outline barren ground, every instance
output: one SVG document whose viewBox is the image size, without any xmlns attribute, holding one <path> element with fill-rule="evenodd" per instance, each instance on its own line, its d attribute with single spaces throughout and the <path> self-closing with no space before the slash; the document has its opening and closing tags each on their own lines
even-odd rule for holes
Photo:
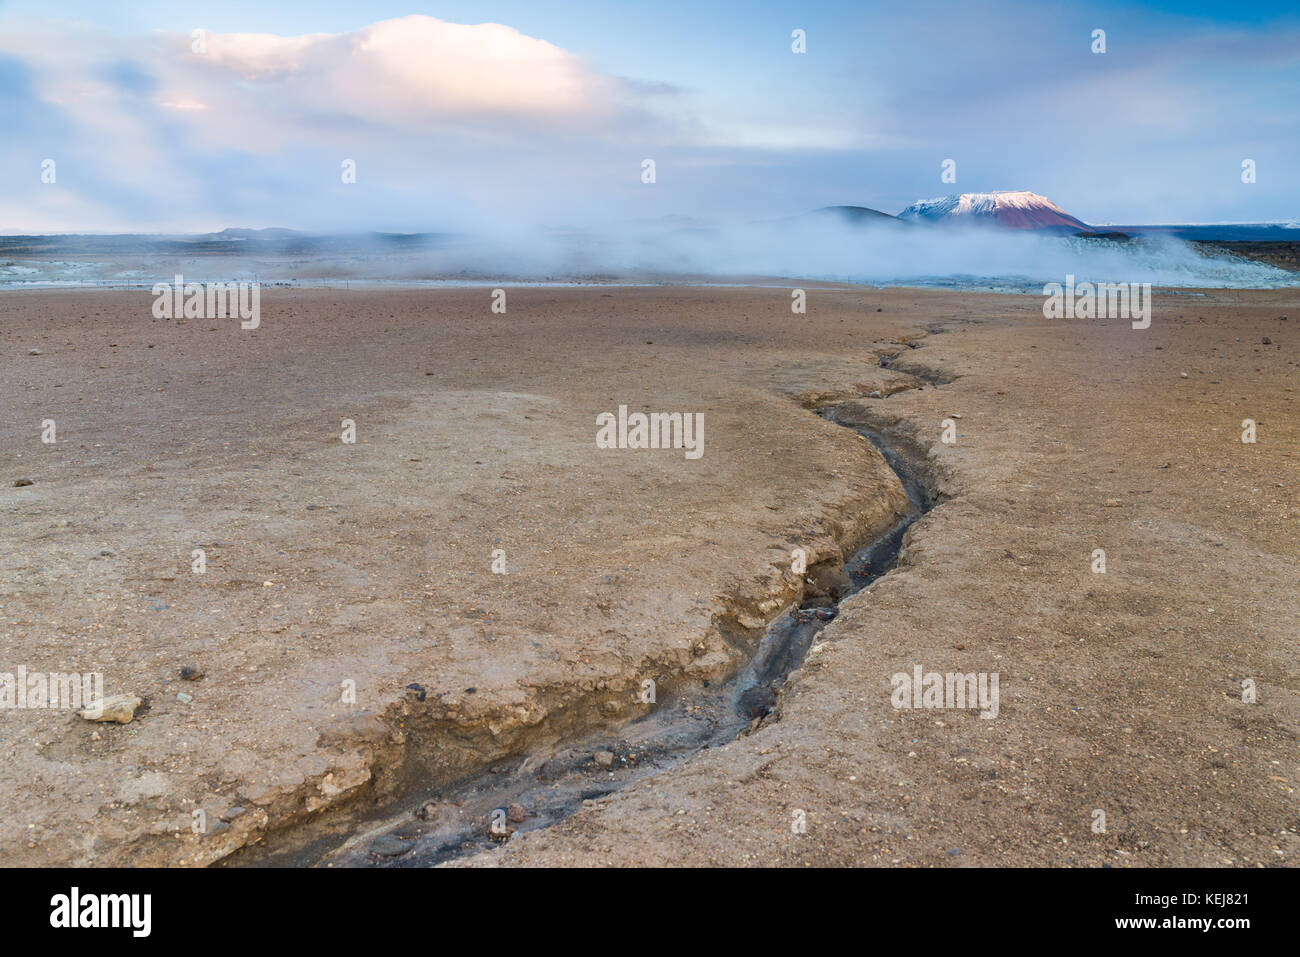
<svg viewBox="0 0 1300 957">
<path fill-rule="evenodd" d="M 668 690 L 726 677 L 804 584 L 788 570 L 793 547 L 832 565 L 892 523 L 906 505 L 894 474 L 865 440 L 812 414 L 814 405 L 850 399 L 862 420 L 928 456 L 926 473 L 945 500 L 909 531 L 900 567 L 844 604 L 758 728 L 462 864 L 1293 864 L 1300 849 L 1297 637 L 1298 294 L 1290 292 L 1157 293 L 1149 331 L 1120 320 L 1044 321 L 1038 296 L 812 287 L 807 316 L 791 315 L 788 288 L 511 288 L 507 315 L 490 313 L 490 290 L 263 290 L 261 329 L 243 332 L 234 320 L 154 320 L 147 292 L 6 293 L 0 300 L 0 670 L 103 672 L 107 692 L 146 698 L 130 725 L 92 724 L 64 710 L 0 709 L 0 864 L 201 864 L 291 844 L 323 821 L 341 836 L 376 801 L 396 809 L 413 789 L 548 752 L 584 729 L 619 730 L 645 710 L 636 693 L 647 676 Z M 705 453 L 595 449 L 595 416 L 618 408 L 705 413 Z M 1000 673 L 1000 714 L 892 708 L 890 676 L 924 670 Z M 339 441 L 343 418 L 356 420 L 356 445 Z M 56 420 L 58 443 L 41 444 L 44 419 Z M 1258 442 L 1241 443 L 1244 418 L 1257 422 Z M 956 423 L 956 444 L 939 442 L 943 419 Z M 505 550 L 506 574 L 492 574 L 493 549 Z M 1241 701 L 1244 678 L 1257 683 L 1257 703 Z M 1106 574 L 1091 572 L 1095 548 L 1106 550 Z M 194 548 L 206 551 L 206 573 L 190 570 Z M 179 680 L 184 665 L 203 668 L 201 681 Z"/>
</svg>

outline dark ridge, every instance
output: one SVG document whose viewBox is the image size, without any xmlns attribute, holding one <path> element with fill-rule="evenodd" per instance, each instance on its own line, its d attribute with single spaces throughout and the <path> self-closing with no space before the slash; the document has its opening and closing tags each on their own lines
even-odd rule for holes
<svg viewBox="0 0 1300 957">
<path fill-rule="evenodd" d="M 907 222 L 893 215 L 872 208 L 850 205 L 837 205 L 818 208 L 807 215 L 816 216 L 836 216 L 845 221 L 854 225 L 882 223 L 901 224 Z"/>
</svg>

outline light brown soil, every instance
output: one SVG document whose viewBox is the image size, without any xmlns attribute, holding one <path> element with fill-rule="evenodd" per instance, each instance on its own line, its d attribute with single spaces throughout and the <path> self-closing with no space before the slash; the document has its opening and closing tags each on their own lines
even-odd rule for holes
<svg viewBox="0 0 1300 957">
<path fill-rule="evenodd" d="M 906 504 L 893 474 L 865 440 L 810 413 L 815 403 L 860 396 L 862 417 L 929 451 L 931 476 L 949 498 L 910 531 L 901 568 L 846 603 L 783 694 L 779 719 L 470 863 L 1293 864 L 1297 850 L 1297 460 L 1295 292 L 1160 294 L 1149 331 L 1118 321 L 1046 322 L 1039 298 L 900 290 L 810 289 L 808 316 L 792 316 L 788 289 L 600 288 L 510 290 L 507 316 L 490 313 L 490 290 L 263 290 L 262 329 L 245 333 L 235 321 L 155 321 L 147 293 L 8 293 L 0 301 L 2 671 L 103 671 L 108 693 L 139 693 L 147 702 L 130 725 L 93 725 L 62 710 L 0 710 L 0 863 L 210 863 L 253 841 L 288 842 L 325 808 L 360 809 L 419 781 L 450 779 L 510 754 L 543 749 L 584 727 L 634 718 L 639 683 L 717 680 L 738 666 L 759 632 L 803 587 L 788 569 L 791 548 L 833 562 L 889 525 Z M 891 708 L 890 675 L 928 669 L 1000 672 L 1000 716 Z M 595 416 L 618 408 L 705 413 L 705 453 L 595 449 Z M 41 420 L 57 420 L 58 444 L 40 444 Z M 357 445 L 339 442 L 341 419 L 356 419 Z M 1258 421 L 1259 442 L 1241 444 L 1241 419 Z M 207 574 L 189 571 L 193 548 L 207 550 Z M 1089 572 L 1094 548 L 1107 550 L 1107 574 Z M 1241 679 L 1257 681 L 1258 703 L 1241 702 Z M 947 417 L 958 425 L 955 446 L 937 441 Z M 506 550 L 507 575 L 490 572 L 495 548 Z M 204 666 L 201 682 L 179 681 L 180 667 Z M 356 681 L 357 706 L 339 702 L 347 680 Z M 206 834 L 191 833 L 194 808 L 207 814 Z M 1093 809 L 1106 810 L 1107 832 L 1092 833 Z M 806 812 L 807 833 L 790 833 L 794 810 Z"/>
</svg>

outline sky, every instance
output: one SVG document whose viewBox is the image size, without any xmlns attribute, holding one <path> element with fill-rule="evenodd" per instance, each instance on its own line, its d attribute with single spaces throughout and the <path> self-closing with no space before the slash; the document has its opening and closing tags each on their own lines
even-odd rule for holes
<svg viewBox="0 0 1300 957">
<path fill-rule="evenodd" d="M 1300 5 L 1289 3 L 816 2 L 548 2 L 352 3 L 287 0 L 119 3 L 0 0 L 0 232 L 187 232 L 271 225 L 322 231 L 520 230 L 634 223 L 714 224 L 784 217 L 826 205 L 857 204 L 895 213 L 918 199 L 971 191 L 1032 189 L 1090 224 L 1300 220 Z M 794 30 L 804 31 L 806 53 L 792 50 Z M 1105 53 L 1094 52 L 1094 30 L 1105 30 Z M 643 182 L 644 160 L 654 160 L 654 183 Z M 1244 161 L 1254 160 L 1254 182 L 1242 182 Z M 948 159 L 957 181 L 941 179 Z"/>
</svg>

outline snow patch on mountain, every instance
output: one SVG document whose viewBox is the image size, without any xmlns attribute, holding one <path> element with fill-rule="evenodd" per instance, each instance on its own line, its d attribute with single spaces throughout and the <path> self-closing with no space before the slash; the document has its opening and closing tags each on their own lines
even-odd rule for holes
<svg viewBox="0 0 1300 957">
<path fill-rule="evenodd" d="M 1066 212 L 1045 197 L 1029 191 L 996 191 L 992 192 L 970 193 L 919 201 L 909 206 L 898 215 L 900 219 L 922 220 L 934 222 L 953 221 L 965 221 L 990 223 L 1007 228 L 1024 229 L 1058 228 L 1079 231 L 1090 231 L 1089 226 Z"/>
</svg>

